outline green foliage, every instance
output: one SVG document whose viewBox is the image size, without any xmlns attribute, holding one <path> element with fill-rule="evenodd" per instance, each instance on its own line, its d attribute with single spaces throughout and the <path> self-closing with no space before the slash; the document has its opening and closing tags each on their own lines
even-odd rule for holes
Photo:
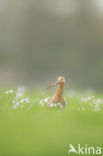
<svg viewBox="0 0 103 156">
<path fill-rule="evenodd" d="M 1 90 L 0 95 L 0 156 L 4 155 L 9 156 L 13 155 L 20 156 L 24 155 L 29 156 L 33 155 L 34 156 L 47 156 L 45 155 L 52 156 L 63 156 L 68 155 L 69 144 L 73 144 L 75 146 L 80 143 L 82 145 L 86 144 L 89 146 L 102 146 L 103 140 L 102 141 L 103 135 L 103 126 L 102 122 L 103 112 L 103 108 L 102 97 L 98 96 L 92 97 L 91 95 L 88 99 L 88 95 L 79 95 L 70 96 L 66 93 L 66 105 L 65 109 L 56 109 L 58 108 L 49 109 L 45 106 L 40 106 L 40 100 L 45 98 L 49 96 L 48 94 L 42 93 L 33 92 L 24 94 L 23 99 L 29 98 L 30 103 L 25 102 L 21 103 L 22 98 L 17 99 L 20 103 L 16 109 L 13 102 L 16 96 L 16 90 L 11 94 L 5 94 L 5 90 L 3 93 Z M 95 109 L 95 105 L 96 107 L 99 102 L 99 109 Z"/>
</svg>

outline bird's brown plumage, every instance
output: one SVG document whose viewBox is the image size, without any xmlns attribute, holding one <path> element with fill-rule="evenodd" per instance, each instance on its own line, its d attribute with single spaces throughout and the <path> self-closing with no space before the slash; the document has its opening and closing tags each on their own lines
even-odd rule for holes
<svg viewBox="0 0 103 156">
<path fill-rule="evenodd" d="M 62 77 L 58 77 L 57 81 L 49 86 L 48 88 L 52 87 L 53 86 L 58 84 L 58 89 L 57 87 L 56 95 L 55 95 L 49 99 L 48 98 L 48 102 L 49 106 L 51 104 L 56 104 L 60 103 L 64 108 L 65 104 L 65 100 L 63 96 L 63 92 L 65 81 L 64 77 L 60 76 Z"/>
</svg>

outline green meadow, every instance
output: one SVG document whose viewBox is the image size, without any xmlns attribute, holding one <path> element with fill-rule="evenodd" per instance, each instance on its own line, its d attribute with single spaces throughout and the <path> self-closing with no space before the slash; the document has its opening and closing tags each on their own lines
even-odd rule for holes
<svg viewBox="0 0 103 156">
<path fill-rule="evenodd" d="M 69 95 L 69 92 L 65 92 L 64 94 L 66 101 L 66 106 L 64 109 L 58 108 L 47 108 L 45 103 L 41 106 L 40 101 L 52 95 L 51 93 L 47 93 L 39 91 L 30 91 L 23 93 L 23 91 L 10 90 L 12 91 L 1 90 L 0 93 L 0 156 L 58 156 L 77 155 L 72 153 L 68 154 L 69 148 L 69 144 L 73 144 L 75 148 L 79 143 L 82 146 L 91 146 L 95 147 L 99 146 L 103 149 L 103 95 L 99 94 L 88 95 L 84 93 L 79 94 Z"/>
</svg>

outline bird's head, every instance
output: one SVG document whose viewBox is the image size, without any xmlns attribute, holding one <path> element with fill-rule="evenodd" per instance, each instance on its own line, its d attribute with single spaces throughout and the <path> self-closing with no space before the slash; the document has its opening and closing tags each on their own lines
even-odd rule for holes
<svg viewBox="0 0 103 156">
<path fill-rule="evenodd" d="M 59 76 L 61 77 L 58 77 L 56 82 L 52 83 L 47 89 L 51 87 L 56 85 L 60 85 L 65 84 L 65 78 L 63 76 Z"/>
</svg>

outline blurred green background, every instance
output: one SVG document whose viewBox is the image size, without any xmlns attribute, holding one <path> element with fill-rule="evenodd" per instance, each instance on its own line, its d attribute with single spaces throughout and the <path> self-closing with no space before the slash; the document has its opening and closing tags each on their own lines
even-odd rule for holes
<svg viewBox="0 0 103 156">
<path fill-rule="evenodd" d="M 20 0 L 16 1 L 12 0 L 0 0 L 0 85 L 4 86 L 11 85 L 25 84 L 30 86 L 35 85 L 43 85 L 49 81 L 51 81 L 55 78 L 60 75 L 64 75 L 68 81 L 68 85 L 77 88 L 93 88 L 101 90 L 102 89 L 103 75 L 103 14 L 103 0 L 85 0 L 87 1 L 79 0 Z"/>
<path fill-rule="evenodd" d="M 61 156 L 68 155 L 69 144 L 72 144 L 76 147 L 80 143 L 82 147 L 86 144 L 89 146 L 100 146 L 103 150 L 103 119 L 102 121 L 103 113 L 103 94 L 94 94 L 98 104 L 93 104 L 93 109 L 96 105 L 96 113 L 91 107 L 90 103 L 83 103 L 82 98 L 88 98 L 93 90 L 86 90 L 89 91 L 88 96 L 84 91 L 82 96 L 79 97 L 79 92 L 71 92 L 73 97 L 71 97 L 69 90 L 63 94 L 66 98 L 66 108 L 63 110 L 51 110 L 40 106 L 40 100 L 46 98 L 48 95 L 46 91 L 42 89 L 40 90 L 32 91 L 26 95 L 31 100 L 29 104 L 31 107 L 29 110 L 25 103 L 22 109 L 19 98 L 19 106 L 14 110 L 13 103 L 17 91 L 12 94 L 6 94 L 6 90 L 2 91 L 1 88 L 11 88 L 19 85 L 30 86 L 41 88 L 46 86 L 49 83 L 55 80 L 58 76 L 63 75 L 66 77 L 67 82 L 66 87 L 78 89 L 91 88 L 99 91 L 103 90 L 102 82 L 103 84 L 103 0 L 27 0 L 0 0 L 0 156 L 47 156 Z M 50 97 L 55 93 L 50 91 Z"/>
<path fill-rule="evenodd" d="M 41 93 L 28 92 L 24 97 L 29 96 L 31 102 L 28 104 L 24 103 L 20 103 L 18 107 L 14 109 L 14 105 L 12 102 L 15 98 L 15 92 L 12 94 L 6 94 L 3 91 L 0 96 L 0 156 L 77 156 L 73 153 L 68 154 L 69 149 L 69 144 L 71 144 L 77 149 L 78 144 L 85 148 L 85 143 L 89 147 L 93 146 L 95 148 L 99 146 L 102 150 L 101 156 L 103 156 L 103 102 L 99 105 L 95 111 L 95 105 L 91 106 L 90 101 L 82 102 L 81 99 L 85 96 L 84 94 L 78 95 L 71 97 L 69 95 L 65 95 L 66 101 L 66 108 L 62 110 L 59 108 L 49 109 L 45 106 L 43 108 L 40 104 L 40 99 L 43 99 L 49 95 L 47 94 L 42 95 Z M 103 98 L 103 96 L 99 95 L 95 95 L 95 99 L 99 98 Z M 95 154 L 93 155 L 91 151 L 91 154 L 85 154 L 84 155 L 98 156 Z M 17 100 L 20 102 L 21 98 Z M 98 111 L 98 107 L 101 109 Z M 81 154 L 78 156 L 82 156 L 83 154 Z"/>
</svg>

